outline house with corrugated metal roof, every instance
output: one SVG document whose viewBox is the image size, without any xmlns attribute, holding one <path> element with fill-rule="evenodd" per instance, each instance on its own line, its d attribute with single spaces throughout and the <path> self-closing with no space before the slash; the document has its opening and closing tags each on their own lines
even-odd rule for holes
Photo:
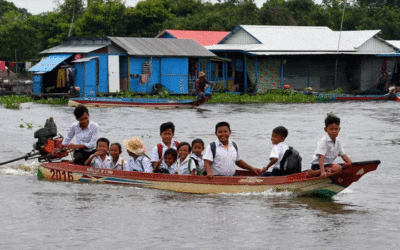
<svg viewBox="0 0 400 250">
<path fill-rule="evenodd" d="M 236 88 L 246 92 L 251 89 L 258 93 L 263 93 L 269 89 L 282 88 L 286 84 L 290 85 L 292 89 L 303 90 L 308 86 L 315 90 L 328 91 L 340 87 L 347 91 L 364 90 L 373 86 L 377 78 L 385 71 L 389 72 L 393 71 L 395 60 L 389 55 L 395 55 L 399 48 L 378 37 L 380 30 L 350 31 L 333 31 L 327 27 L 304 26 L 267 26 L 239 25 L 216 45 L 207 46 L 205 47 L 220 57 L 226 57 L 232 60 L 232 72 Z M 228 84 L 227 89 L 231 88 Z"/>
<path fill-rule="evenodd" d="M 214 91 L 221 90 L 227 90 L 229 89 L 224 87 L 229 85 L 231 90 L 234 85 L 234 78 L 232 75 L 232 60 L 228 58 L 224 57 L 214 57 L 207 60 L 206 62 L 204 59 L 200 60 L 192 60 L 190 63 L 191 72 L 189 80 L 192 86 L 198 77 L 199 72 L 202 71 L 206 74 L 206 78 L 211 81 L 216 83 L 218 87 L 214 87 Z M 193 39 L 198 43 L 203 46 L 208 46 L 217 44 L 219 42 L 231 32 L 227 31 L 214 31 L 192 30 L 175 30 L 167 29 L 158 34 L 155 38 L 178 39 Z"/>
<path fill-rule="evenodd" d="M 38 95 L 56 93 L 68 90 L 70 86 L 79 87 L 79 96 L 84 97 L 92 97 L 103 94 L 115 93 L 126 89 L 137 93 L 151 93 L 155 86 L 163 86 L 173 94 L 190 94 L 192 87 L 189 82 L 190 68 L 190 62 L 204 60 L 204 65 L 215 55 L 193 40 L 185 39 L 134 38 L 128 37 L 102 37 L 100 38 L 70 38 L 63 40 L 60 45 L 41 52 L 41 54 L 49 55 L 28 71 L 34 71 L 34 93 Z"/>
</svg>

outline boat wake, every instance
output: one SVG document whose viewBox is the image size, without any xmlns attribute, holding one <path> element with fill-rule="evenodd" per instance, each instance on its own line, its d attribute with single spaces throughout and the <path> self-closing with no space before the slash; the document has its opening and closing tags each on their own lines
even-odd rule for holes
<svg viewBox="0 0 400 250">
<path fill-rule="evenodd" d="M 297 194 L 293 192 L 287 191 L 277 191 L 273 189 L 269 189 L 263 192 L 256 192 L 236 193 L 226 193 L 214 194 L 214 195 L 233 196 L 260 196 L 276 198 L 278 197 L 281 198 L 293 198 L 297 197 Z"/>
<path fill-rule="evenodd" d="M 33 176 L 37 175 L 37 171 L 39 164 L 39 162 L 34 162 L 30 163 L 26 163 L 22 165 L 23 164 L 8 165 L 0 167 L 0 174 L 8 175 L 23 176 Z"/>
</svg>

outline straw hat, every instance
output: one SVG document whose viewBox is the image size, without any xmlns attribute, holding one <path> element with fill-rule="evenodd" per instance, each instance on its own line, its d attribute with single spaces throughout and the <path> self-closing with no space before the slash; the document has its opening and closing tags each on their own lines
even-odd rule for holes
<svg viewBox="0 0 400 250">
<path fill-rule="evenodd" d="M 199 77 L 201 77 L 205 76 L 205 74 L 202 70 L 201 72 L 200 70 Z"/>
<path fill-rule="evenodd" d="M 133 137 L 131 139 L 127 141 L 123 141 L 123 143 L 127 150 L 137 155 L 144 155 L 146 150 L 143 145 L 142 141 L 137 138 Z"/>
</svg>

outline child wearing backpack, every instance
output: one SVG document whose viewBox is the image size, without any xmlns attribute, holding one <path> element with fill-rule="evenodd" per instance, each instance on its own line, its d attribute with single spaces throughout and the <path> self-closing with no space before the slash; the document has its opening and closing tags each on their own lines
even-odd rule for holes
<svg viewBox="0 0 400 250">
<path fill-rule="evenodd" d="M 154 173 L 172 174 L 176 173 L 177 165 L 176 163 L 177 159 L 177 151 L 171 147 L 164 152 L 163 160 L 165 164 L 161 166 L 160 164 L 156 165 L 156 166 L 154 169 Z"/>
<path fill-rule="evenodd" d="M 191 160 L 190 154 L 192 149 L 189 143 L 185 142 L 180 142 L 177 148 L 178 156 L 178 158 L 176 163 L 177 167 L 176 173 L 182 175 L 195 175 L 196 173 L 196 165 L 192 158 Z"/>
<path fill-rule="evenodd" d="M 307 173 L 307 177 L 311 177 L 320 176 L 325 178 L 329 175 L 337 173 L 343 169 L 340 165 L 334 163 L 334 161 L 339 155 L 346 163 L 351 164 L 351 160 L 345 153 L 337 137 L 338 137 L 340 130 L 340 119 L 331 112 L 327 114 L 325 121 L 325 127 L 324 129 L 327 134 L 318 142 L 318 145 L 313 157 L 311 169 Z"/>
<path fill-rule="evenodd" d="M 192 153 L 190 157 L 194 162 L 196 166 L 196 175 L 203 175 L 204 172 L 205 174 L 203 155 L 204 147 L 204 143 L 202 139 L 197 138 L 192 141 Z"/>
<path fill-rule="evenodd" d="M 230 127 L 229 123 L 225 122 L 221 122 L 216 125 L 215 134 L 218 139 L 207 146 L 204 157 L 204 167 L 207 173 L 207 176 L 210 180 L 214 175 L 225 176 L 234 176 L 236 172 L 236 166 L 239 166 L 241 168 L 249 170 L 259 175 L 260 173 L 260 169 L 251 166 L 241 159 L 237 147 L 235 143 L 229 140 L 231 133 Z"/>
<path fill-rule="evenodd" d="M 143 146 L 143 145 L 142 141 L 137 138 L 133 137 L 131 139 L 123 142 L 123 143 L 126 148 L 129 155 L 130 156 L 128 161 L 125 166 L 124 170 L 129 171 L 136 171 L 140 172 L 151 173 L 153 172 L 153 168 L 150 160 L 145 154 L 146 149 Z"/>
<path fill-rule="evenodd" d="M 288 135 L 288 131 L 285 127 L 281 126 L 280 126 L 273 129 L 271 139 L 273 145 L 270 156 L 268 165 L 261 170 L 262 173 L 261 176 L 279 176 L 286 175 L 285 171 L 282 171 L 280 165 L 281 162 L 285 153 L 289 148 L 289 146 L 284 142 L 286 138 Z M 270 172 L 265 172 L 271 167 L 273 167 L 272 171 Z"/>
<path fill-rule="evenodd" d="M 152 152 L 151 161 L 153 165 L 154 168 L 158 167 L 163 168 L 168 168 L 163 160 L 163 158 L 164 154 L 167 149 L 171 148 L 176 150 L 178 145 L 178 142 L 172 140 L 174 136 L 175 127 L 173 123 L 171 122 L 166 122 L 168 123 L 163 123 L 160 127 L 160 135 L 162 139 L 162 142 L 158 144 L 153 148 Z"/>
</svg>

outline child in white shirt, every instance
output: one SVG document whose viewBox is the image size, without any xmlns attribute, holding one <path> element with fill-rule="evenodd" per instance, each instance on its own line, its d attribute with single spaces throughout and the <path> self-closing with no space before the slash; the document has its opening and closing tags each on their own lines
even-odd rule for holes
<svg viewBox="0 0 400 250">
<path fill-rule="evenodd" d="M 177 169 L 176 173 L 182 175 L 195 175 L 196 173 L 196 166 L 195 162 L 191 159 L 190 155 L 191 151 L 191 147 L 189 143 L 185 142 L 181 142 L 178 146 L 178 157 L 179 155 L 176 165 L 177 163 Z"/>
<path fill-rule="evenodd" d="M 168 148 L 164 153 L 163 159 L 165 164 L 159 164 L 155 165 L 154 169 L 154 173 L 158 173 L 173 174 L 176 172 L 177 166 L 176 162 L 177 158 L 177 151 L 174 149 L 172 148 Z"/>
<path fill-rule="evenodd" d="M 126 163 L 122 157 L 120 156 L 122 152 L 122 148 L 120 144 L 118 143 L 112 143 L 110 147 L 110 154 L 112 158 L 111 164 L 110 168 L 113 169 L 120 170 L 124 170 Z"/>
<path fill-rule="evenodd" d="M 108 155 L 109 145 L 109 140 L 105 138 L 98 138 L 97 143 L 96 152 L 93 154 L 86 160 L 85 165 L 95 167 L 95 168 L 99 168 L 110 169 L 112 160 L 112 157 Z"/>
<path fill-rule="evenodd" d="M 285 172 L 281 170 L 280 165 L 282 159 L 285 153 L 289 148 L 284 142 L 284 141 L 288 135 L 288 131 L 285 127 L 281 126 L 280 126 L 273 129 L 271 139 L 273 145 L 270 156 L 268 165 L 261 170 L 262 173 L 261 176 L 280 176 L 285 175 Z M 272 171 L 270 172 L 265 172 L 271 167 L 273 167 Z"/>
<path fill-rule="evenodd" d="M 202 139 L 196 139 L 192 141 L 192 152 L 191 157 L 196 165 L 196 175 L 203 175 L 203 174 L 205 171 L 204 166 L 203 153 L 205 146 L 204 148 L 204 143 Z"/>
<path fill-rule="evenodd" d="M 337 138 L 340 131 L 340 119 L 332 113 L 328 113 L 325 122 L 325 127 L 324 129 L 327 134 L 318 142 L 317 148 L 313 157 L 311 169 L 307 173 L 307 177 L 314 177 L 316 176 L 327 177 L 330 175 L 335 174 L 341 171 L 342 167 L 339 165 L 334 163 L 334 161 L 339 155 L 346 163 L 351 164 L 351 159 L 346 155 Z"/>
<path fill-rule="evenodd" d="M 130 156 L 128 161 L 125 166 L 124 170 L 129 171 L 136 171 L 140 172 L 151 173 L 153 172 L 153 168 L 150 160 L 145 154 L 146 149 L 143 146 L 143 145 L 142 141 L 137 138 L 133 137 L 130 140 L 126 141 L 124 141 L 124 145 L 126 148 L 129 155 Z"/>
</svg>

